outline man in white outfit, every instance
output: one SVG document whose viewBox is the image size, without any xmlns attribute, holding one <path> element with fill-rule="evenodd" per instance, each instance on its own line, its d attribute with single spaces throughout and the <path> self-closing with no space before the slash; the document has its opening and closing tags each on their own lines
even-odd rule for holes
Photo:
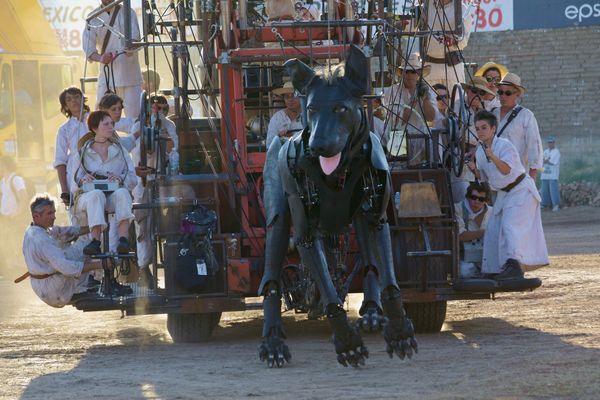
<svg viewBox="0 0 600 400">
<path fill-rule="evenodd" d="M 482 145 L 478 146 L 476 153 L 476 162 L 471 161 L 468 165 L 478 179 L 488 182 L 493 190 L 497 190 L 497 195 L 484 237 L 482 273 L 499 280 L 523 277 L 522 265 L 533 266 L 548 265 L 548 254 L 541 221 L 540 198 L 534 181 L 525 171 L 515 146 L 505 138 L 496 137 L 497 121 L 494 115 L 486 111 L 481 111 L 475 115 L 475 126 Z"/>
<path fill-rule="evenodd" d="M 428 26 L 434 33 L 428 41 L 425 60 L 432 68 L 428 80 L 431 84 L 442 83 L 451 91 L 455 84 L 465 82 L 465 70 L 461 52 L 467 46 L 471 30 L 472 18 L 466 13 L 468 9 L 467 3 L 462 1 L 460 5 L 462 24 L 462 33 L 459 37 L 453 33 L 456 29 L 455 12 L 455 2 L 451 0 L 429 0 L 428 9 Z"/>
<path fill-rule="evenodd" d="M 555 146 L 556 140 L 554 136 L 550 136 L 547 138 L 548 148 L 544 150 L 543 157 L 544 169 L 541 175 L 541 186 L 542 208 L 551 208 L 554 212 L 559 211 L 560 199 L 559 177 L 560 169 L 560 161 L 561 155 L 559 150 Z"/>
<path fill-rule="evenodd" d="M 31 278 L 32 289 L 41 300 L 53 307 L 60 307 L 77 301 L 84 297 L 93 297 L 92 293 L 87 295 L 88 272 L 102 268 L 101 260 L 95 260 L 84 262 L 80 247 L 69 244 L 80 236 L 89 232 L 88 227 L 62 227 L 54 226 L 56 209 L 53 201 L 47 197 L 37 197 L 31 204 L 30 208 L 33 222 L 26 231 L 23 242 L 23 253 L 28 270 L 26 274 L 16 280 L 18 282 L 28 277 Z"/>
<path fill-rule="evenodd" d="M 137 51 L 125 50 L 125 39 L 110 31 L 107 27 L 111 25 L 114 30 L 123 34 L 127 23 L 131 24 L 131 33 L 133 40 L 140 40 L 140 32 L 135 11 L 131 9 L 131 21 L 125 21 L 125 13 L 121 6 L 117 5 L 107 12 L 101 14 L 89 22 L 84 29 L 82 38 L 83 50 L 88 60 L 102 63 L 99 70 L 97 93 L 97 103 L 109 91 L 115 91 L 124 100 L 126 116 L 134 119 L 138 117 L 142 79 Z M 102 0 L 102 6 L 109 4 L 112 0 Z M 108 69 L 108 75 L 106 71 L 106 65 Z"/>
<path fill-rule="evenodd" d="M 295 91 L 291 82 L 286 82 L 282 88 L 278 88 L 271 91 L 275 95 L 282 96 L 285 103 L 285 108 L 276 112 L 270 120 L 268 127 L 266 142 L 267 149 L 270 145 L 272 140 L 276 137 L 289 137 L 304 128 L 301 117 L 301 106 L 300 101 L 295 94 Z"/>
<path fill-rule="evenodd" d="M 498 120 L 498 127 L 497 136 L 508 139 L 517 149 L 522 165 L 526 168 L 529 175 L 535 180 L 537 175 L 537 171 L 543 169 L 543 147 L 536 118 L 530 110 L 518 104 L 518 101 L 525 91 L 524 87 L 522 86 L 520 77 L 513 73 L 508 72 L 498 84 L 498 94 L 501 106 L 493 111 Z"/>
</svg>

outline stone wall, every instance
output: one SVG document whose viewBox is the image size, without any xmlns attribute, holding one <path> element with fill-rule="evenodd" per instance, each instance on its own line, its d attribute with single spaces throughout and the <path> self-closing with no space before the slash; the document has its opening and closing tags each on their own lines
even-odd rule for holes
<svg viewBox="0 0 600 400">
<path fill-rule="evenodd" d="M 600 26 L 588 27 L 539 30 L 473 33 L 464 54 L 467 61 L 481 65 L 490 60 L 501 63 L 520 76 L 527 91 L 521 103 L 534 112 L 538 121 L 542 138 L 554 134 L 557 138 L 557 145 L 563 155 L 562 181 L 591 179 L 588 175 L 594 175 L 600 160 L 600 129 L 600 115 L 598 111 L 600 107 Z"/>
</svg>

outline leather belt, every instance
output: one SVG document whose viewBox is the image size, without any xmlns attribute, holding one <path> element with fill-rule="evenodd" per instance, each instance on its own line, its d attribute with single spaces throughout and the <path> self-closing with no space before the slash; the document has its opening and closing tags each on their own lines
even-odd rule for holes
<svg viewBox="0 0 600 400">
<path fill-rule="evenodd" d="M 453 66 L 458 64 L 462 62 L 460 54 L 457 50 L 446 54 L 444 58 L 440 58 L 434 57 L 427 55 L 424 57 L 424 61 L 435 64 L 445 64 L 449 66 Z"/>
<path fill-rule="evenodd" d="M 28 277 L 39 280 L 48 278 L 58 273 L 59 272 L 54 272 L 50 274 L 42 274 L 38 275 L 34 274 L 29 274 L 31 273 L 27 272 L 26 273 L 19 277 L 14 280 L 14 283 L 18 283 L 24 280 Z"/>
<path fill-rule="evenodd" d="M 526 176 L 526 174 L 524 173 L 517 177 L 515 181 L 508 185 L 503 188 L 500 189 L 501 191 L 508 192 L 518 185 Z"/>
</svg>

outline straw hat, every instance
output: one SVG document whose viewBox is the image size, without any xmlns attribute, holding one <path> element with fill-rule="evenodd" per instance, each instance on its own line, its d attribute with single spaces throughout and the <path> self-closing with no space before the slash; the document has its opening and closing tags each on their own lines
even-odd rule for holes
<svg viewBox="0 0 600 400">
<path fill-rule="evenodd" d="M 509 72 L 507 68 L 504 66 L 500 64 L 492 62 L 487 62 L 475 72 L 475 76 L 479 77 L 483 77 L 485 73 L 486 72 L 490 69 L 497 69 L 500 73 L 500 77 L 502 78 Z"/>
<path fill-rule="evenodd" d="M 274 89 L 272 92 L 275 95 L 282 96 L 282 95 L 290 93 L 294 93 L 295 90 L 291 81 L 287 81 L 283 86 L 284 87 Z"/>
<path fill-rule="evenodd" d="M 519 90 L 521 95 L 525 92 L 525 88 L 521 85 L 521 78 L 517 75 L 513 73 L 509 72 L 503 77 L 501 81 L 497 83 L 497 86 L 503 85 L 507 85 L 512 86 L 518 89 Z"/>
<path fill-rule="evenodd" d="M 406 60 L 401 60 L 400 65 L 396 68 L 401 71 L 406 70 L 418 71 L 422 70 L 422 76 L 425 77 L 430 73 L 431 69 L 431 65 L 427 65 L 423 66 L 423 61 L 418 52 L 410 54 L 409 58 L 405 61 Z"/>
<path fill-rule="evenodd" d="M 496 96 L 496 93 L 491 90 L 487 87 L 487 83 L 486 79 L 480 76 L 475 76 L 467 83 L 461 83 L 461 86 L 466 90 L 470 88 L 474 88 L 479 89 L 493 96 Z"/>
</svg>

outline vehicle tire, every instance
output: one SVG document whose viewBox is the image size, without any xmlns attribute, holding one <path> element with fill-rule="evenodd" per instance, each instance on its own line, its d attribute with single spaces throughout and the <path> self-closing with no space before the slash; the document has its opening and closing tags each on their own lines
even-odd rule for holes
<svg viewBox="0 0 600 400">
<path fill-rule="evenodd" d="M 203 342 L 209 339 L 213 331 L 218 324 L 222 313 L 189 314 L 179 313 L 169 313 L 167 319 L 167 328 L 172 340 L 176 343 L 190 343 Z"/>
<path fill-rule="evenodd" d="M 412 319 L 416 333 L 438 333 L 441 329 L 446 315 L 447 305 L 447 301 L 434 301 L 436 302 L 416 303 L 404 303 L 405 309 L 408 315 Z"/>
</svg>

